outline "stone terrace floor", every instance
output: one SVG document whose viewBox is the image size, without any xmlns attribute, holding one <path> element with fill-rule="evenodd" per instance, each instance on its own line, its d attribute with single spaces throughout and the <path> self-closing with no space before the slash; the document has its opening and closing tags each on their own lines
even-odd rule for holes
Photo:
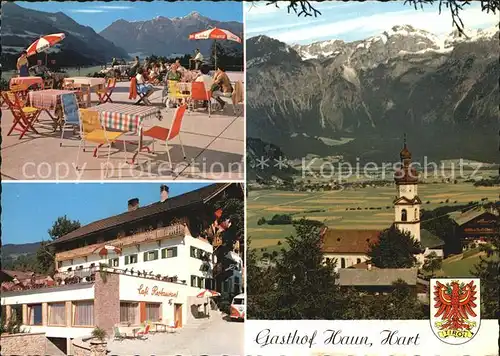
<svg viewBox="0 0 500 356">
<path fill-rule="evenodd" d="M 210 320 L 194 327 L 187 325 L 174 334 L 162 333 L 151 335 L 145 340 L 135 340 L 109 341 L 107 347 L 110 352 L 108 356 L 119 355 L 227 355 L 231 356 L 244 355 L 244 322 L 233 322 L 229 321 L 219 313 L 214 313 Z"/>
<path fill-rule="evenodd" d="M 173 166 L 169 165 L 164 143 L 157 142 L 155 146 L 156 154 L 143 152 L 138 155 L 134 165 L 128 164 L 126 158 L 130 160 L 137 146 L 128 144 L 126 156 L 122 144 L 118 144 L 111 149 L 110 166 L 106 175 L 104 168 L 108 149 L 103 146 L 99 151 L 99 157 L 93 157 L 93 145 L 89 143 L 85 152 L 80 152 L 78 170 L 75 165 L 78 150 L 79 138 L 69 130 L 65 132 L 63 147 L 60 147 L 60 130 L 53 132 L 52 121 L 45 112 L 40 115 L 40 124 L 35 126 L 40 134 L 30 133 L 19 139 L 19 132 L 14 132 L 9 136 L 5 135 L 13 124 L 13 116 L 6 106 L 2 107 L 1 127 L 2 131 L 2 179 L 7 180 L 154 180 L 162 179 L 175 180 L 243 180 L 243 169 L 245 121 L 243 115 L 243 105 L 238 105 L 235 116 L 232 104 L 227 104 L 223 112 L 213 112 L 209 119 L 207 111 L 202 109 L 191 112 L 186 111 L 182 124 L 181 135 L 187 158 L 183 159 L 181 148 L 176 137 L 169 143 Z M 145 128 L 156 125 L 170 127 L 175 109 L 165 108 L 162 104 L 162 88 L 158 87 L 156 92 L 150 98 L 151 102 L 161 108 L 163 120 L 149 119 L 145 121 Z M 133 103 L 128 98 L 129 82 L 119 82 L 111 98 L 116 103 Z M 126 134 L 125 139 L 137 142 L 137 134 Z M 98 103 L 97 95 L 92 93 L 92 107 Z M 152 142 L 145 138 L 146 145 Z"/>
</svg>

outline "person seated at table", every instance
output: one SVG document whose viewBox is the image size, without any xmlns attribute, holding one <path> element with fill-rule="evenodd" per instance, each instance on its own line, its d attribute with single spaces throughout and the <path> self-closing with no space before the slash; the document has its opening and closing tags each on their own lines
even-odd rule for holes
<svg viewBox="0 0 500 356">
<path fill-rule="evenodd" d="M 28 64 L 27 53 L 24 49 L 21 53 L 19 58 L 18 58 L 16 67 L 18 71 L 19 76 L 22 77 L 28 77 L 29 75 Z"/>
<path fill-rule="evenodd" d="M 199 66 L 202 64 L 203 60 L 203 56 L 198 48 L 197 50 L 196 48 L 195 53 L 195 57 L 190 59 L 190 65 L 193 61 L 195 64 L 195 69 L 198 70 Z M 191 64 L 190 67 L 191 69 Z"/>
<path fill-rule="evenodd" d="M 174 64 L 173 64 L 170 69 L 167 75 L 167 80 L 178 81 L 182 80 L 181 79 L 181 73 L 178 69 L 178 67 Z"/>
<path fill-rule="evenodd" d="M 131 76 L 135 76 L 137 73 L 140 66 L 140 61 L 138 55 L 137 57 L 136 55 L 135 60 L 129 71 L 129 75 Z"/>
<path fill-rule="evenodd" d="M 159 66 L 156 64 L 152 66 L 149 72 L 149 83 L 154 84 L 152 85 L 157 85 L 160 83 L 159 79 L 160 75 Z"/>
<path fill-rule="evenodd" d="M 144 95 L 145 95 L 145 97 L 144 101 L 147 105 L 151 105 L 148 98 L 154 91 L 154 89 L 152 85 L 147 83 L 147 71 L 142 71 L 144 72 L 140 72 L 136 75 L 137 87 L 138 92 Z"/>
<path fill-rule="evenodd" d="M 212 96 L 220 105 L 222 111 L 226 104 L 220 97 L 224 96 L 229 97 L 233 91 L 233 87 L 232 86 L 229 78 L 222 65 L 218 65 L 216 73 L 214 77 L 214 83 L 211 88 Z"/>
</svg>

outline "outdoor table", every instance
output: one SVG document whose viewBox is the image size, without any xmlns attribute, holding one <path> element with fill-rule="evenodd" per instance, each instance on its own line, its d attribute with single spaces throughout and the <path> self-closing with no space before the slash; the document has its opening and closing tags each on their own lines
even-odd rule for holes
<svg viewBox="0 0 500 356">
<path fill-rule="evenodd" d="M 61 95 L 65 94 L 74 93 L 74 91 L 68 90 L 46 89 L 48 90 L 30 91 L 28 95 L 30 106 L 40 109 L 46 112 L 53 121 L 54 123 L 54 131 L 58 128 L 56 127 L 61 125 L 63 118 L 63 112 L 61 104 Z M 54 110 L 55 116 L 51 114 L 50 110 Z"/>
<path fill-rule="evenodd" d="M 73 81 L 75 87 L 87 86 L 94 89 L 97 92 L 98 89 L 102 89 L 105 85 L 106 83 L 106 79 L 104 78 L 82 77 L 68 77 L 70 78 L 65 78 L 69 81 Z M 91 107 L 91 99 L 90 94 L 87 98 L 87 107 Z"/>
<path fill-rule="evenodd" d="M 150 151 L 149 147 L 142 147 L 142 135 L 144 120 L 156 117 L 161 114 L 158 107 L 144 106 L 140 106 L 129 104 L 106 103 L 87 109 L 90 111 L 95 111 L 99 113 L 100 120 L 103 126 L 107 128 L 124 132 L 128 132 L 137 134 L 139 138 L 138 149 L 134 155 L 131 162 L 134 163 L 137 155 L 143 150 Z M 98 148 L 103 145 L 99 145 L 94 151 L 94 157 L 96 157 Z"/>
<path fill-rule="evenodd" d="M 44 86 L 44 83 L 43 78 L 35 76 L 32 76 L 28 77 L 14 77 L 10 79 L 9 87 L 11 88 L 15 85 L 25 84 L 28 88 L 34 85 L 39 85 L 43 90 Z"/>
<path fill-rule="evenodd" d="M 160 322 L 153 322 L 153 324 L 155 327 L 155 332 L 158 332 L 158 329 L 159 327 L 163 329 L 163 332 L 166 332 L 167 330 L 168 325 L 165 324 Z"/>
</svg>

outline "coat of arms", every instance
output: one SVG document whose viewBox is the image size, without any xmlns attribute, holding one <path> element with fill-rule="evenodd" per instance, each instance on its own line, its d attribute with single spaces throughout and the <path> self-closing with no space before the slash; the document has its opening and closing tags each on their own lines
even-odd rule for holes
<svg viewBox="0 0 500 356">
<path fill-rule="evenodd" d="M 431 279 L 430 288 L 430 295 L 431 299 L 430 304 L 430 317 L 431 327 L 435 335 L 445 343 L 458 345 L 465 343 L 471 340 L 479 330 L 480 322 L 480 279 Z"/>
</svg>

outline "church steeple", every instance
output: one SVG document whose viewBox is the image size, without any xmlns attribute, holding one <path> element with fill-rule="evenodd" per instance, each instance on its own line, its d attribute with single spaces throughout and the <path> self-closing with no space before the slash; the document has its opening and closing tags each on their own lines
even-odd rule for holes
<svg viewBox="0 0 500 356">
<path fill-rule="evenodd" d="M 416 170 L 412 165 L 412 155 L 407 146 L 406 134 L 404 134 L 404 141 L 403 148 L 400 152 L 401 167 L 395 171 L 394 177 L 397 187 L 397 195 L 394 201 L 395 215 L 395 224 L 398 229 L 402 231 L 409 232 L 415 240 L 420 241 L 420 209 L 421 201 L 418 195 L 418 174 Z"/>
<path fill-rule="evenodd" d="M 396 184 L 414 184 L 418 182 L 418 174 L 415 168 L 411 167 L 412 161 L 412 155 L 407 146 L 406 133 L 404 133 L 404 143 L 403 148 L 400 152 L 400 158 L 402 167 L 396 170 L 394 177 Z"/>
</svg>

